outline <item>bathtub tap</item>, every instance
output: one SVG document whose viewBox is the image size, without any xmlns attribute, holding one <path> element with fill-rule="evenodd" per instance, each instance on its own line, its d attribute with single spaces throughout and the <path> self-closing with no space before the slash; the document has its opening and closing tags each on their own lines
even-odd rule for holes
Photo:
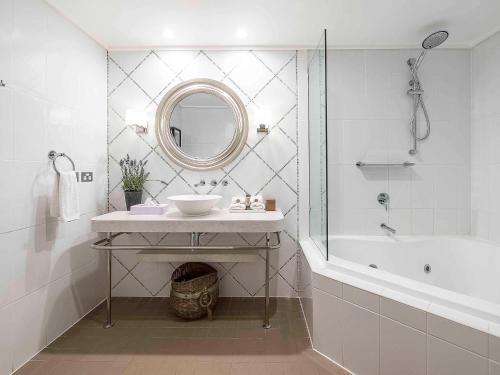
<svg viewBox="0 0 500 375">
<path fill-rule="evenodd" d="M 381 223 L 380 226 L 383 229 L 388 231 L 392 234 L 395 234 L 396 233 L 396 229 L 390 227 L 384 223 Z"/>
</svg>

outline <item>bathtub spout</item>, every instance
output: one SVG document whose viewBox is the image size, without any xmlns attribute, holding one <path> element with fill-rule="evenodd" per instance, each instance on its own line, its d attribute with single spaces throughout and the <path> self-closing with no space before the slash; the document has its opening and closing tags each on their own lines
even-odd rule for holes
<svg viewBox="0 0 500 375">
<path fill-rule="evenodd" d="M 390 227 L 384 223 L 381 223 L 380 226 L 382 229 L 389 231 L 391 234 L 395 234 L 396 232 L 396 230 L 395 229 Z"/>
</svg>

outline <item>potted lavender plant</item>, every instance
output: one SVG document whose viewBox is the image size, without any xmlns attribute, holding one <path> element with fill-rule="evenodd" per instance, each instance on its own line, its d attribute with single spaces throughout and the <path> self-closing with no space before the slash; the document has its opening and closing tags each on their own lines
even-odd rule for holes
<svg viewBox="0 0 500 375">
<path fill-rule="evenodd" d="M 122 186 L 124 191 L 127 210 L 130 211 L 130 207 L 137 204 L 140 204 L 142 200 L 142 195 L 144 184 L 150 172 L 145 172 L 144 168 L 147 163 L 147 160 L 145 161 L 133 159 L 127 154 L 126 158 L 121 159 L 119 164 L 122 172 Z"/>
</svg>

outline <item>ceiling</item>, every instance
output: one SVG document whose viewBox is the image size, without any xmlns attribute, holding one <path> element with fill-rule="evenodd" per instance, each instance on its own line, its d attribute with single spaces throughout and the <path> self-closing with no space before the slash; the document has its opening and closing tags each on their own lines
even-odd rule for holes
<svg viewBox="0 0 500 375">
<path fill-rule="evenodd" d="M 328 45 L 335 48 L 394 48 L 417 47 L 427 34 L 438 29 L 450 30 L 450 37 L 444 47 L 455 48 L 472 47 L 500 29 L 500 0 L 104 0 L 45 0 L 106 48 L 114 50 L 154 47 L 200 47 L 204 48 L 231 47 L 298 48 L 314 46 L 318 41 L 322 28 L 328 28 Z"/>
</svg>

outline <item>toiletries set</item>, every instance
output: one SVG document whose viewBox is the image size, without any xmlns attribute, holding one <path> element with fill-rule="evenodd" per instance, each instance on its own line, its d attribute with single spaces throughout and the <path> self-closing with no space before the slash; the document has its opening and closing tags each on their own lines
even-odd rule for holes
<svg viewBox="0 0 500 375">
<path fill-rule="evenodd" d="M 257 212 L 274 211 L 276 208 L 275 200 L 272 199 L 264 201 L 262 195 L 258 195 L 252 196 L 248 194 L 244 197 L 233 197 L 231 204 L 229 208 L 229 212 L 235 212 L 233 213 L 242 212 L 249 213 L 253 212 Z"/>
</svg>

